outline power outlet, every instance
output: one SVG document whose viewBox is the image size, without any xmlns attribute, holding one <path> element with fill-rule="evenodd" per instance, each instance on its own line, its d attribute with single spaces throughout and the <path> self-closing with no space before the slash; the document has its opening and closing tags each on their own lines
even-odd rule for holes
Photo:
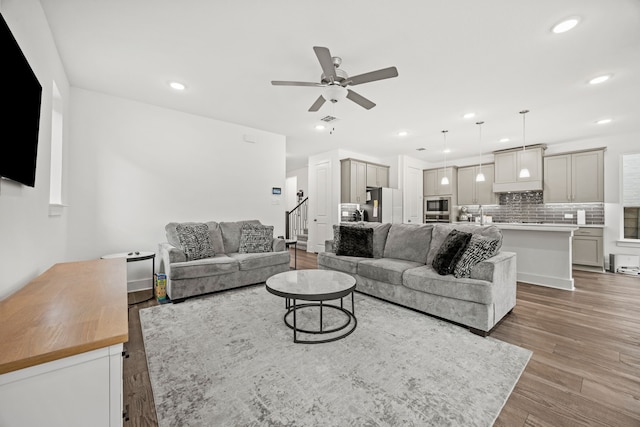
<svg viewBox="0 0 640 427">
<path fill-rule="evenodd" d="M 564 214 L 564 218 L 567 219 L 573 219 L 573 214 Z"/>
</svg>

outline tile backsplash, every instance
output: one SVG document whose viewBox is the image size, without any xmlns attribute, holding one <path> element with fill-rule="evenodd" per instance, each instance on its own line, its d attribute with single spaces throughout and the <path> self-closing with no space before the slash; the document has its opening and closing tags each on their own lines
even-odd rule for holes
<svg viewBox="0 0 640 427">
<path fill-rule="evenodd" d="M 585 210 L 585 224 L 604 224 L 604 203 L 554 203 L 544 204 L 543 199 L 543 193 L 538 191 L 518 193 L 501 193 L 499 197 L 499 205 L 491 205 L 483 206 L 483 214 L 492 217 L 493 222 L 531 222 L 567 224 L 577 224 L 577 210 Z M 474 216 L 479 215 L 479 205 L 468 205 L 468 213 Z M 564 214 L 572 214 L 574 218 L 565 218 Z M 459 216 L 459 210 L 453 214 Z"/>
</svg>

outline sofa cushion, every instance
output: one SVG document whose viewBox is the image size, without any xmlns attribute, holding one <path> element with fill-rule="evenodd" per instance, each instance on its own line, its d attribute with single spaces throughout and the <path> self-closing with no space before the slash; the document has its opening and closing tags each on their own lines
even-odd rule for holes
<svg viewBox="0 0 640 427">
<path fill-rule="evenodd" d="M 325 269 L 330 269 L 352 274 L 357 274 L 357 266 L 360 261 L 368 259 L 368 258 L 345 256 L 338 256 L 334 253 L 330 252 L 320 252 L 317 259 L 318 267 Z"/>
<path fill-rule="evenodd" d="M 384 249 L 384 258 L 390 258 L 407 260 L 424 264 L 427 259 L 427 253 L 430 246 L 431 236 L 433 225 L 427 224 L 392 224 L 389 230 Z"/>
<path fill-rule="evenodd" d="M 241 231 L 242 226 L 244 223 L 255 224 L 261 224 L 259 220 L 244 220 L 246 221 L 228 222 L 221 222 L 219 223 L 221 231 L 224 248 L 224 253 L 236 253 L 239 251 Z"/>
<path fill-rule="evenodd" d="M 438 250 L 449 233 L 455 229 L 457 230 L 492 238 L 496 238 L 500 241 L 496 250 L 500 249 L 502 241 L 502 234 L 498 228 L 494 225 L 488 226 L 482 226 L 471 224 L 435 224 L 433 230 L 428 254 L 426 264 L 431 266 L 434 258 Z"/>
<path fill-rule="evenodd" d="M 171 266 L 171 280 L 188 279 L 228 274 L 238 271 L 239 267 L 238 261 L 223 254 L 218 254 L 212 257 L 193 261 L 173 263 Z"/>
<path fill-rule="evenodd" d="M 244 223 L 241 228 L 240 240 L 238 252 L 241 253 L 263 253 L 272 251 L 273 243 L 273 226 L 269 226 L 257 224 Z"/>
<path fill-rule="evenodd" d="M 454 275 L 456 278 L 469 277 L 472 268 L 480 262 L 490 258 L 496 253 L 498 244 L 498 239 L 485 237 L 475 234 L 473 234 L 464 252 L 454 268 Z"/>
<path fill-rule="evenodd" d="M 492 290 L 493 286 L 492 282 L 468 278 L 456 278 L 452 275 L 439 275 L 431 266 L 422 266 L 405 271 L 403 278 L 403 285 L 408 288 L 430 294 L 466 301 L 475 302 L 481 304 L 490 304 L 495 303 Z"/>
<path fill-rule="evenodd" d="M 436 272 L 441 275 L 453 274 L 456 265 L 467 247 L 471 237 L 471 233 L 468 233 L 457 230 L 452 230 L 445 239 L 435 256 L 432 265 Z"/>
<path fill-rule="evenodd" d="M 209 229 L 210 238 L 215 253 L 219 254 L 220 253 L 225 253 L 225 252 L 220 225 L 216 222 L 212 221 L 207 221 L 209 222 L 205 222 Z"/>
<path fill-rule="evenodd" d="M 391 224 L 389 223 L 366 222 L 364 223 L 357 223 L 349 224 L 351 223 L 335 224 L 333 226 L 333 234 L 334 238 L 333 251 L 335 252 L 337 238 L 339 240 L 340 227 L 364 227 L 373 229 L 373 258 L 382 258 L 387 237 Z"/>
<path fill-rule="evenodd" d="M 251 253 L 234 253 L 227 255 L 237 261 L 239 266 L 239 270 L 243 271 L 283 264 L 289 264 L 289 254 L 286 250 L 281 252 Z"/>
<path fill-rule="evenodd" d="M 357 266 L 357 274 L 371 279 L 396 285 L 402 285 L 402 277 L 404 272 L 408 269 L 414 268 L 423 264 L 419 262 L 416 262 L 403 259 L 383 258 L 379 259 L 365 259 L 360 261 Z"/>
<path fill-rule="evenodd" d="M 344 255 L 347 256 L 373 258 L 373 229 L 366 227 L 358 227 L 340 226 L 338 237 L 335 241 L 336 242 L 335 253 L 340 256 Z"/>
<path fill-rule="evenodd" d="M 206 224 L 202 223 L 180 223 L 175 226 L 175 230 L 177 234 L 179 243 L 187 258 L 187 260 L 196 260 L 210 257 L 215 255 L 210 239 L 209 230 Z"/>
</svg>

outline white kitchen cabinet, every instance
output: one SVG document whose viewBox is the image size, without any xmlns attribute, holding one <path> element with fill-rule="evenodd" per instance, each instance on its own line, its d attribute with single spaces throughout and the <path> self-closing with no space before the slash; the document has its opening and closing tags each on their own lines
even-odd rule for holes
<svg viewBox="0 0 640 427">
<path fill-rule="evenodd" d="M 479 165 L 458 168 L 457 187 L 457 200 L 459 205 L 489 205 L 498 203 L 498 196 L 493 192 L 494 172 L 494 164 L 484 164 L 480 167 Z M 481 170 L 485 177 L 485 182 L 476 182 L 476 176 Z"/>
<path fill-rule="evenodd" d="M 431 169 L 423 171 L 423 186 L 424 196 L 455 196 L 457 192 L 457 179 L 458 175 L 456 166 L 447 166 L 446 170 L 443 168 Z M 449 179 L 449 184 L 442 185 L 441 182 L 444 175 Z"/>
<path fill-rule="evenodd" d="M 543 168 L 543 153 L 546 146 L 542 145 L 527 147 L 525 151 L 522 148 L 505 150 L 494 152 L 494 162 L 495 166 L 494 175 L 493 191 L 497 193 L 515 191 L 531 191 L 542 190 Z M 529 169 L 529 177 L 523 178 L 519 177 L 520 171 L 523 167 Z"/>
<path fill-rule="evenodd" d="M 544 203 L 550 203 L 557 202 L 568 203 L 604 202 L 604 149 L 575 152 L 544 157 Z"/>
<path fill-rule="evenodd" d="M 603 232 L 602 228 L 581 227 L 574 232 L 572 250 L 573 254 L 572 259 L 572 263 L 582 265 L 603 268 L 604 264 L 603 247 Z"/>
<path fill-rule="evenodd" d="M 366 187 L 389 187 L 389 167 L 387 166 L 368 163 L 366 165 Z"/>
</svg>

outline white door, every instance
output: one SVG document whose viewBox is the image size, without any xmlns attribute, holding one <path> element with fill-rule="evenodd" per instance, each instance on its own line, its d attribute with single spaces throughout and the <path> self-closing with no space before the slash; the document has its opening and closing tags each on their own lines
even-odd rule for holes
<svg viewBox="0 0 640 427">
<path fill-rule="evenodd" d="M 403 201 L 403 210 L 405 214 L 405 223 L 422 223 L 422 193 L 423 189 L 421 187 L 423 176 L 422 170 L 414 167 L 406 167 L 405 183 Z"/>
<path fill-rule="evenodd" d="M 337 208 L 332 210 L 331 201 L 331 163 L 329 159 L 318 163 L 312 166 L 313 171 L 310 175 L 310 186 L 313 192 L 310 196 L 309 201 L 309 236 L 308 251 L 313 252 L 324 252 L 325 244 L 325 240 L 331 239 L 333 235 L 332 228 L 331 215 L 335 213 Z"/>
</svg>

